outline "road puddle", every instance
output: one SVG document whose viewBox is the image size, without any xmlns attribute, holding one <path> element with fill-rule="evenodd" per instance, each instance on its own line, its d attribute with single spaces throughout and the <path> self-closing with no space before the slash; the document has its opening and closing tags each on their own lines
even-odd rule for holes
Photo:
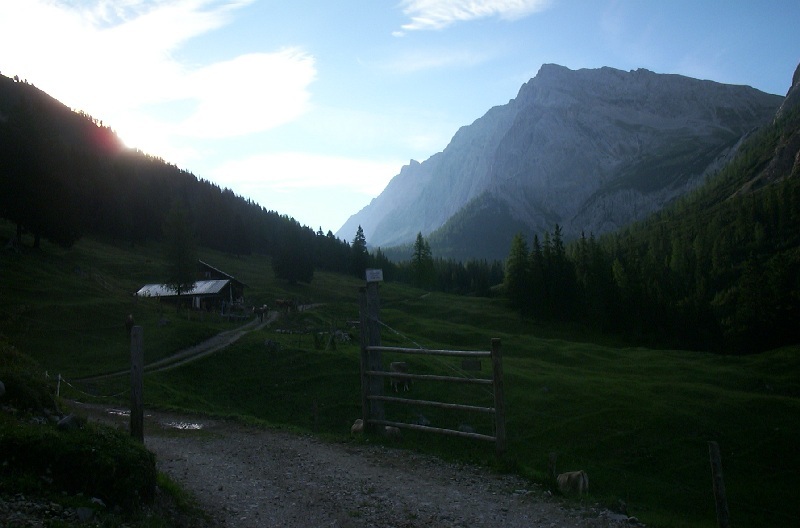
<svg viewBox="0 0 800 528">
<path fill-rule="evenodd" d="M 190 422 L 185 422 L 172 421 L 168 422 L 162 422 L 162 426 L 175 429 L 182 430 L 199 430 L 203 428 L 203 424 Z"/>
<path fill-rule="evenodd" d="M 195 422 L 179 421 L 159 421 L 160 425 L 165 428 L 190 431 L 200 430 L 204 428 L 204 424 Z M 107 413 L 112 416 L 126 418 L 130 417 L 130 411 L 123 409 L 106 409 Z M 146 414 L 147 417 L 153 417 L 150 414 Z"/>
</svg>

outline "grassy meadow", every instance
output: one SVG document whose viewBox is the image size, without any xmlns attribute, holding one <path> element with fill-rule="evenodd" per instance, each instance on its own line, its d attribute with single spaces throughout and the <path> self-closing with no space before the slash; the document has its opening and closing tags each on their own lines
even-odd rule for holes
<svg viewBox="0 0 800 528">
<path fill-rule="evenodd" d="M 800 526 L 800 507 L 793 488 L 800 470 L 800 346 L 744 357 L 626 347 L 580 328 L 541 326 L 508 311 L 502 300 L 451 296 L 388 283 L 380 288 L 383 345 L 488 350 L 491 337 L 502 338 L 509 451 L 500 461 L 489 443 L 405 431 L 399 445 L 460 461 L 485 464 L 544 482 L 549 452 L 558 453 L 558 472 L 583 468 L 590 476 L 590 495 L 582 502 L 610 506 L 623 499 L 630 513 L 652 527 L 715 527 L 708 447 L 710 439 L 720 444 L 731 519 L 734 526 Z M 268 259 L 258 256 L 238 257 L 200 250 L 200 258 L 244 281 L 249 304 L 260 305 L 285 296 L 320 305 L 311 310 L 283 317 L 270 327 L 247 335 L 231 347 L 183 367 L 144 376 L 146 405 L 190 410 L 315 433 L 335 441 L 351 441 L 348 428 L 360 414 L 358 330 L 349 323 L 358 319 L 357 296 L 361 280 L 317 271 L 312 284 L 289 286 L 274 279 Z M 141 246 L 82 239 L 69 251 L 43 243 L 42 252 L 0 252 L 0 336 L 37 360 L 51 375 L 60 374 L 69 380 L 128 368 L 129 354 L 123 319 L 130 312 L 144 329 L 145 362 L 154 361 L 236 325 L 207 314 L 203 317 L 149 300 L 136 301 L 132 293 L 145 283 L 161 281 L 165 267 L 158 244 Z M 454 427 L 465 425 L 491 435 L 492 423 L 486 416 L 387 405 L 387 418 L 410 422 L 423 416 L 435 426 Z M 417 382 L 412 387 L 410 397 L 490 406 L 491 389 Z M 62 384 L 62 396 L 85 400 L 126 402 L 126 394 L 115 400 L 101 397 L 125 392 L 128 380 L 119 378 L 101 382 Z M 452 375 L 460 370 L 460 360 L 406 356 L 413 372 Z M 334 329 L 351 332 L 355 340 L 334 345 L 313 335 Z M 0 223 L 0 244 L 13 234 L 13 225 Z M 264 346 L 267 339 L 280 344 L 280 350 Z M 490 376 L 488 361 L 484 361 L 482 376 Z"/>
</svg>

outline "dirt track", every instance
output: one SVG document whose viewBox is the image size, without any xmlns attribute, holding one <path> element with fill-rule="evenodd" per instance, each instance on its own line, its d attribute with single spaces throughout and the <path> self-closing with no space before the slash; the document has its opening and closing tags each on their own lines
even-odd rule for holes
<svg viewBox="0 0 800 528">
<path fill-rule="evenodd" d="M 191 362 L 223 349 L 229 346 L 248 333 L 262 329 L 278 319 L 278 312 L 270 311 L 262 322 L 257 317 L 239 327 L 219 334 L 199 344 L 180 351 L 170 356 L 144 366 L 144 372 L 158 372 L 168 370 Z M 75 381 L 84 382 L 130 375 L 130 369 L 116 372 L 76 379 Z"/>
<path fill-rule="evenodd" d="M 211 517 L 213 526 L 232 527 L 437 527 L 608 527 L 631 526 L 623 518 L 597 508 L 588 502 L 570 507 L 546 494 L 542 489 L 516 477 L 495 475 L 483 468 L 444 462 L 435 458 L 355 440 L 339 443 L 323 442 L 311 436 L 250 427 L 220 420 L 158 412 L 146 412 L 145 443 L 157 456 L 158 466 L 192 493 Z M 100 406 L 81 406 L 81 410 L 95 419 L 125 427 L 128 419 L 122 412 Z"/>
</svg>

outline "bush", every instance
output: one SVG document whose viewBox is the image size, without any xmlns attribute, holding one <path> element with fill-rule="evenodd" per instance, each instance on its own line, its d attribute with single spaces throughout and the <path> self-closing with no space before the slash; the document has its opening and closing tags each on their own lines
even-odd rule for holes
<svg viewBox="0 0 800 528">
<path fill-rule="evenodd" d="M 38 365 L 6 342 L 0 342 L 0 380 L 6 385 L 6 394 L 1 398 L 7 412 L 0 412 L 0 467 L 4 468 L 0 476 L 0 492 L 31 494 L 65 492 L 100 498 L 108 505 L 130 510 L 152 501 L 155 495 L 156 477 L 155 456 L 123 432 L 98 424 L 85 424 L 82 428 L 64 431 L 58 429 L 53 422 L 36 414 L 55 407 L 53 395 Z"/>
<path fill-rule="evenodd" d="M 118 505 L 126 509 L 136 508 L 143 503 L 151 502 L 154 496 L 156 479 L 155 457 L 140 444 L 134 441 L 124 433 L 104 426 L 89 424 L 81 430 L 59 431 L 54 425 L 41 425 L 3 420 L 0 424 L 0 461 L 10 482 L 0 483 L 3 488 L 7 483 L 17 489 L 24 487 L 28 493 L 44 491 L 64 491 L 75 494 L 80 493 L 102 499 L 107 505 Z"/>
<path fill-rule="evenodd" d="M 46 409 L 54 409 L 55 405 L 52 390 L 44 376 L 43 371 L 33 359 L 19 351 L 0 336 L 0 379 L 5 387 L 5 394 L 0 399 L 0 403 L 11 406 L 20 411 L 39 413 Z"/>
</svg>

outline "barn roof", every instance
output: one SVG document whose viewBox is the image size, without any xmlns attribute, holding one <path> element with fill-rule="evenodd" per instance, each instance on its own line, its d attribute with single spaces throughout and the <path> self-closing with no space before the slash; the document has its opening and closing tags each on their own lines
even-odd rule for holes
<svg viewBox="0 0 800 528">
<path fill-rule="evenodd" d="M 204 280 L 200 281 L 196 281 L 193 289 L 183 294 L 189 296 L 212 295 L 219 294 L 228 284 L 230 280 Z M 162 284 L 148 284 L 139 289 L 136 293 L 137 296 L 144 297 L 169 297 L 176 296 L 176 293 L 166 285 Z"/>
<path fill-rule="evenodd" d="M 237 279 L 233 276 L 205 262 L 201 260 L 198 260 L 198 264 L 199 264 L 201 268 L 205 268 L 212 271 L 221 276 L 231 280 L 235 283 L 241 284 L 243 286 L 247 286 L 243 283 Z"/>
</svg>

